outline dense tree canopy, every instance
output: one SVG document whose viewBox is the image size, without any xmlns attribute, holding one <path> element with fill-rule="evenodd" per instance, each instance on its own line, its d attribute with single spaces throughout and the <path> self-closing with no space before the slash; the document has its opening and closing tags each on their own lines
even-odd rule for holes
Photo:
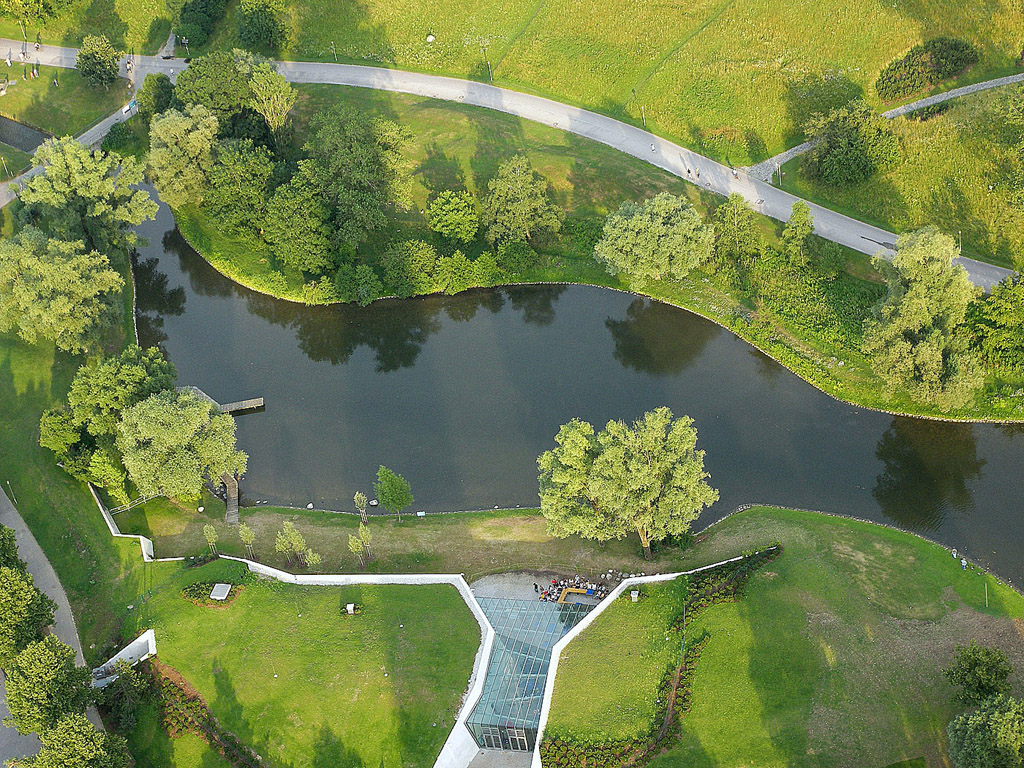
<svg viewBox="0 0 1024 768">
<path fill-rule="evenodd" d="M 992 289 L 991 294 L 978 300 L 971 308 L 971 328 L 978 342 L 981 353 L 990 364 L 1019 370 L 1024 369 L 1024 280 L 1018 276 L 1003 281 Z"/>
<path fill-rule="evenodd" d="M 178 76 L 175 86 L 175 95 L 185 105 L 203 105 L 220 120 L 242 111 L 249 103 L 252 97 L 250 79 L 254 65 L 252 55 L 242 51 L 211 53 L 193 60 Z"/>
<path fill-rule="evenodd" d="M 92 151 L 70 137 L 46 140 L 35 152 L 32 163 L 43 168 L 42 172 L 25 180 L 19 198 L 23 206 L 20 216 L 23 222 L 40 226 L 51 237 L 69 241 L 83 241 L 86 251 L 95 250 L 107 256 L 116 265 L 127 264 L 127 254 L 137 241 L 135 228 L 145 220 L 155 217 L 157 206 L 148 193 L 137 187 L 143 179 L 143 166 L 132 158 Z"/>
<path fill-rule="evenodd" d="M 709 259 L 713 248 L 714 234 L 712 225 L 705 223 L 700 215 L 685 198 L 675 196 L 669 193 L 662 193 L 639 204 L 628 201 L 606 219 L 600 240 L 595 247 L 595 254 L 612 274 L 624 273 L 638 280 L 680 279 Z"/>
<path fill-rule="evenodd" d="M 62 718 L 51 728 L 40 735 L 42 746 L 38 754 L 25 760 L 23 765 L 28 768 L 128 768 L 133 762 L 124 739 L 116 734 L 98 732 L 85 716 L 80 714 L 71 714 Z"/>
<path fill-rule="evenodd" d="M 219 119 L 203 105 L 190 105 L 182 112 L 172 108 L 155 117 L 151 123 L 148 159 L 149 173 L 163 200 L 173 208 L 199 204 L 209 181 L 209 173 L 214 164 L 214 155 Z"/>
<path fill-rule="evenodd" d="M 798 201 L 793 204 L 790 218 L 783 230 L 781 247 L 791 264 L 800 267 L 807 267 L 809 260 L 807 241 L 813 232 L 813 218 L 808 205 L 802 201 Z"/>
<path fill-rule="evenodd" d="M 56 604 L 36 588 L 32 576 L 20 568 L 0 566 L 0 669 L 5 669 L 14 657 L 31 643 L 42 639 L 45 630 L 52 622 Z"/>
<path fill-rule="evenodd" d="M 295 102 L 297 94 L 293 87 L 266 61 L 256 66 L 252 74 L 250 85 L 252 96 L 249 105 L 252 109 L 263 117 L 272 132 L 277 133 L 285 124 L 289 113 Z"/>
<path fill-rule="evenodd" d="M 399 521 L 401 520 L 401 513 L 412 504 L 414 500 L 410 485 L 404 477 L 384 466 L 379 466 L 376 482 L 374 484 L 374 491 L 378 498 L 382 507 L 386 510 L 397 514 Z"/>
<path fill-rule="evenodd" d="M 538 458 L 541 508 L 552 536 L 566 537 L 572 535 L 598 540 L 620 539 L 632 532 L 637 532 L 646 557 L 650 557 L 650 543 L 686 532 L 699 513 L 718 499 L 718 492 L 705 482 L 709 476 L 704 469 L 704 452 L 695 449 L 697 434 L 690 417 L 674 418 L 670 409 L 662 407 L 647 413 L 631 426 L 621 421 L 611 421 L 598 434 L 590 424 L 576 419 L 561 427 L 555 439 L 557 447 Z"/>
<path fill-rule="evenodd" d="M 526 241 L 542 233 L 554 234 L 560 230 L 564 213 L 549 197 L 547 180 L 533 169 L 526 155 L 516 155 L 500 165 L 497 174 L 488 184 L 488 193 L 483 203 L 483 221 L 487 231 L 487 237 L 492 243 L 502 241 Z"/>
<path fill-rule="evenodd" d="M 446 190 L 438 194 L 428 205 L 427 216 L 431 229 L 446 238 L 457 242 L 468 243 L 475 239 L 479 226 L 479 220 L 473 197 L 469 192 Z"/>
<path fill-rule="evenodd" d="M 153 395 L 126 410 L 118 429 L 117 445 L 124 457 L 124 464 L 132 481 L 143 494 L 161 494 L 185 500 L 199 499 L 204 480 L 219 482 L 222 474 L 243 474 L 246 468 L 247 456 L 235 447 L 235 422 L 230 415 L 218 413 L 214 406 L 187 391 L 166 390 Z"/>
<path fill-rule="evenodd" d="M 67 714 L 83 714 L 89 697 L 91 672 L 86 667 L 75 667 L 75 651 L 53 635 L 47 635 L 43 640 L 31 644 L 17 655 L 6 668 L 7 676 L 6 680 L 7 700 L 10 716 L 4 723 L 15 726 L 20 733 L 44 732 L 52 728 Z"/>
<path fill-rule="evenodd" d="M 947 730 L 950 744 L 950 754 L 957 768 L 1018 768 L 1024 764 L 1024 701 L 1000 693 L 983 701 L 977 709 L 961 714 L 950 723 Z"/>
<path fill-rule="evenodd" d="M 1009 677 L 1013 671 L 1005 654 L 1000 649 L 984 647 L 972 640 L 968 646 L 956 646 L 953 664 L 943 672 L 952 685 L 960 687 L 958 698 L 963 704 L 974 705 L 995 694 L 1010 692 Z"/>
<path fill-rule="evenodd" d="M 149 124 L 153 117 L 167 110 L 174 101 L 174 87 L 169 77 L 162 73 L 148 73 L 145 78 L 142 85 L 137 94 L 138 111 L 144 121 Z"/>
<path fill-rule="evenodd" d="M 854 184 L 865 180 L 878 171 L 892 165 L 899 156 L 899 143 L 887 120 L 876 113 L 865 102 L 858 100 L 824 114 L 814 116 L 804 130 L 809 138 L 817 143 L 804 155 L 803 168 L 812 176 L 827 184 L 839 186 Z"/>
<path fill-rule="evenodd" d="M 57 16 L 71 5 L 72 0 L 0 0 L 0 15 L 15 19 L 26 21 L 39 21 Z"/>
<path fill-rule="evenodd" d="M 20 558 L 18 552 L 16 538 L 13 529 L 0 525 L 0 568 L 8 568 L 23 572 L 26 570 L 25 564 Z"/>
<path fill-rule="evenodd" d="M 75 352 L 87 349 L 94 340 L 96 332 L 117 315 L 109 295 L 123 286 L 123 278 L 112 269 L 106 256 L 94 250 L 87 250 L 81 241 L 73 242 L 48 237 L 40 230 L 28 225 L 15 236 L 0 241 L 0 332 L 16 331 L 21 338 L 31 344 L 41 339 L 54 342 L 60 349 Z"/>
<path fill-rule="evenodd" d="M 246 47 L 276 49 L 286 42 L 286 28 L 284 22 L 284 4 L 282 0 L 241 0 L 239 7 L 239 38 Z"/>
<path fill-rule="evenodd" d="M 953 240 L 932 226 L 915 232 L 899 236 L 893 264 L 878 259 L 877 265 L 887 275 L 888 293 L 865 323 L 863 351 L 870 357 L 873 369 L 894 391 L 906 391 L 917 400 L 933 403 L 945 410 L 961 407 L 970 401 L 983 381 L 976 362 L 969 352 L 964 324 L 968 307 L 978 292 L 962 267 L 952 262 L 959 255 Z"/>
<path fill-rule="evenodd" d="M 264 222 L 264 236 L 276 254 L 285 264 L 310 273 L 323 274 L 337 263 L 331 249 L 330 211 L 324 200 L 327 181 L 325 169 L 314 159 L 299 160 L 297 171 L 289 181 L 276 189 L 269 201 Z"/>
<path fill-rule="evenodd" d="M 108 86 L 117 80 L 119 72 L 119 61 L 123 53 L 115 49 L 106 36 L 86 35 L 83 40 L 77 54 L 75 67 L 85 80 L 93 86 Z"/>
<path fill-rule="evenodd" d="M 720 261 L 744 265 L 748 265 L 760 251 L 763 245 L 761 236 L 757 228 L 756 214 L 750 207 L 743 196 L 738 193 L 731 193 L 727 200 L 716 208 L 713 215 L 715 238 L 715 254 Z"/>
<path fill-rule="evenodd" d="M 208 174 L 209 186 L 203 201 L 203 207 L 212 214 L 229 234 L 255 236 L 260 228 L 268 200 L 268 188 L 273 170 L 273 160 L 268 150 L 249 139 L 235 139 L 219 142 L 215 161 Z"/>
</svg>

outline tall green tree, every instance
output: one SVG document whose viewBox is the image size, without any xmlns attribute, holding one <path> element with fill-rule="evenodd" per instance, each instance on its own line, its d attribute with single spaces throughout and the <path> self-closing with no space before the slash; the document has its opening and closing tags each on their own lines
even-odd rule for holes
<svg viewBox="0 0 1024 768">
<path fill-rule="evenodd" d="M 31 643 L 42 639 L 46 629 L 53 621 L 56 604 L 35 587 L 33 577 L 22 569 L 0 566 L 0 669 L 6 669 L 15 656 Z"/>
<path fill-rule="evenodd" d="M 763 240 L 757 227 L 757 216 L 747 203 L 744 197 L 738 193 L 731 193 L 727 200 L 715 209 L 713 219 L 715 238 L 715 253 L 719 261 L 743 265 L 749 265 L 763 248 Z"/>
<path fill-rule="evenodd" d="M 20 558 L 18 552 L 15 533 L 12 529 L 0 524 L 0 568 L 9 568 L 24 573 L 26 570 L 26 565 Z"/>
<path fill-rule="evenodd" d="M 483 220 L 489 242 L 527 241 L 540 234 L 553 234 L 560 231 L 564 213 L 548 196 L 548 181 L 532 167 L 526 155 L 516 155 L 500 165 L 497 174 L 488 184 L 488 193 L 483 202 Z"/>
<path fill-rule="evenodd" d="M 291 267 L 315 274 L 323 274 L 336 264 L 331 245 L 330 209 L 324 200 L 328 173 L 317 160 L 299 160 L 296 172 L 288 182 L 277 188 L 269 200 L 264 221 L 264 237 L 280 260 Z"/>
<path fill-rule="evenodd" d="M 782 233 L 781 242 L 782 251 L 793 266 L 806 267 L 809 262 L 808 247 L 807 240 L 813 233 L 813 218 L 808 205 L 802 201 L 796 201 L 792 207 L 791 215 Z"/>
<path fill-rule="evenodd" d="M 1024 280 L 1019 277 L 1011 277 L 996 285 L 988 296 L 982 297 L 972 305 L 970 313 L 970 325 L 983 357 L 993 365 L 1020 370 L 1024 368 Z"/>
<path fill-rule="evenodd" d="M 993 695 L 1001 693 L 1009 693 L 1011 689 L 1008 680 L 1013 671 L 1004 652 L 998 648 L 983 647 L 973 640 L 966 646 L 959 645 L 955 648 L 953 664 L 943 671 L 950 683 L 959 687 L 958 700 L 966 705 L 974 705 Z"/>
<path fill-rule="evenodd" d="M 157 205 L 146 191 L 138 188 L 144 177 L 143 166 L 133 158 L 89 150 L 71 137 L 48 139 L 36 150 L 32 163 L 43 171 L 25 180 L 19 197 L 23 207 L 19 215 L 23 222 L 40 226 L 50 237 L 68 241 L 83 241 L 86 251 L 96 251 L 107 256 L 115 266 L 127 265 L 127 256 L 137 241 L 136 226 L 155 216 Z"/>
<path fill-rule="evenodd" d="M 239 7 L 239 38 L 246 47 L 274 49 L 281 47 L 286 41 L 286 27 L 283 19 L 285 8 L 282 0 L 241 0 Z"/>
<path fill-rule="evenodd" d="M 147 158 L 149 173 L 163 200 L 173 208 L 201 203 L 215 159 L 215 149 L 219 123 L 217 117 L 203 105 L 188 105 L 183 113 L 173 108 L 152 119 L 150 130 L 150 148 Z"/>
<path fill-rule="evenodd" d="M 270 179 L 273 172 L 273 161 L 266 147 L 255 145 L 251 139 L 235 139 L 220 142 L 217 151 L 216 160 L 209 172 L 209 188 L 203 199 L 203 206 L 214 218 L 219 226 L 230 234 L 254 236 L 258 233 L 268 204 Z"/>
<path fill-rule="evenodd" d="M 703 509 L 718 500 L 718 492 L 706 482 L 709 475 L 704 469 L 704 452 L 696 449 L 697 432 L 690 417 L 674 418 L 670 409 L 662 407 L 649 412 L 631 426 L 621 421 L 610 421 L 600 433 L 588 423 L 577 419 L 561 427 L 555 439 L 557 447 L 538 458 L 541 508 L 551 534 L 560 537 L 575 535 L 600 541 L 623 538 L 634 531 L 638 536 L 646 558 L 651 558 L 651 543 L 685 533 Z"/>
<path fill-rule="evenodd" d="M 443 190 L 428 204 L 427 215 L 431 230 L 450 240 L 463 243 L 470 243 L 475 239 L 479 226 L 479 219 L 473 197 L 469 192 L 463 191 Z"/>
<path fill-rule="evenodd" d="M 78 50 L 75 68 L 87 82 L 94 87 L 101 86 L 108 87 L 117 80 L 119 72 L 119 61 L 123 53 L 115 48 L 104 35 L 86 35 L 83 40 Z"/>
<path fill-rule="evenodd" d="M 382 465 L 378 468 L 377 479 L 374 485 L 374 491 L 385 510 L 396 514 L 399 522 L 401 522 L 401 513 L 413 503 L 414 499 L 410 485 L 402 476 Z"/>
<path fill-rule="evenodd" d="M 144 121 L 149 124 L 153 117 L 169 109 L 174 101 L 174 86 L 167 74 L 161 73 L 148 73 L 137 95 L 138 111 Z"/>
<path fill-rule="evenodd" d="M 813 116 L 805 128 L 806 136 L 815 143 L 804 156 L 801 166 L 809 175 L 829 185 L 844 186 L 859 183 L 895 163 L 899 156 L 899 143 L 887 119 L 878 114 L 862 100 L 857 100 L 826 113 Z"/>
<path fill-rule="evenodd" d="M 118 315 L 110 295 L 123 287 L 123 278 L 112 269 L 107 256 L 94 250 L 87 250 L 81 241 L 73 242 L 48 237 L 40 230 L 28 225 L 16 235 L 0 241 L 0 332 L 15 332 L 30 345 L 41 339 L 54 342 L 60 349 L 73 352 L 85 350 L 95 341 L 97 331 Z"/>
<path fill-rule="evenodd" d="M 412 180 L 410 163 L 406 151 L 411 135 L 394 121 L 370 118 L 348 106 L 317 113 L 310 121 L 311 136 L 304 149 L 324 170 L 326 197 L 332 211 L 334 246 L 341 251 L 350 253 L 372 233 L 385 225 L 389 210 L 406 210 L 411 203 Z"/>
<path fill-rule="evenodd" d="M 51 728 L 40 735 L 42 746 L 37 755 L 27 758 L 17 765 L 29 768 L 128 768 L 133 762 L 124 739 L 116 734 L 98 732 L 85 716 L 80 714 L 71 714 L 62 718 Z"/>
<path fill-rule="evenodd" d="M 252 95 L 249 106 L 264 118 L 269 129 L 276 135 L 285 124 L 290 111 L 294 105 L 297 95 L 295 90 L 271 64 L 265 62 L 257 65 L 253 72 L 250 83 Z"/>
<path fill-rule="evenodd" d="M 175 95 L 184 105 L 202 105 L 222 121 L 240 112 L 248 106 L 252 97 L 250 81 L 254 64 L 251 55 L 241 51 L 211 53 L 195 59 L 179 74 L 175 86 Z"/>
<path fill-rule="evenodd" d="M 1024 701 L 1001 693 L 983 701 L 977 709 L 963 713 L 954 719 L 947 728 L 950 746 L 950 754 L 957 768 L 1020 768 L 1024 763 Z"/>
<path fill-rule="evenodd" d="M 952 239 L 932 226 L 898 237 L 896 254 L 891 264 L 876 258 L 877 267 L 887 276 L 888 293 L 865 322 L 862 350 L 869 356 L 874 371 L 895 391 L 906 391 L 917 400 L 932 403 L 946 411 L 968 404 L 982 383 L 982 377 L 968 344 L 964 322 L 968 307 L 978 293 L 963 268 L 952 263 L 959 253 Z"/>
<path fill-rule="evenodd" d="M 248 457 L 235 446 L 235 422 L 230 415 L 219 413 L 215 407 L 188 391 L 166 390 L 153 395 L 125 411 L 118 429 L 117 445 L 124 457 L 124 464 L 132 481 L 143 494 L 160 494 L 186 500 L 199 499 L 205 479 L 216 484 L 224 473 L 244 474 Z"/>
<path fill-rule="evenodd" d="M 713 226 L 703 222 L 702 218 L 686 199 L 667 193 L 662 193 L 640 204 L 630 201 L 625 202 L 605 222 L 601 238 L 595 247 L 595 255 L 606 267 L 611 274 L 624 273 L 640 281 L 658 280 L 664 278 L 680 279 L 710 258 L 714 240 Z"/>
<path fill-rule="evenodd" d="M 19 733 L 43 733 L 52 728 L 67 714 L 83 714 L 89 697 L 91 673 L 87 668 L 75 666 L 75 651 L 53 635 L 47 635 L 41 641 L 30 644 L 13 659 L 6 668 L 7 703 L 11 715 L 3 723 L 15 726 Z"/>
</svg>

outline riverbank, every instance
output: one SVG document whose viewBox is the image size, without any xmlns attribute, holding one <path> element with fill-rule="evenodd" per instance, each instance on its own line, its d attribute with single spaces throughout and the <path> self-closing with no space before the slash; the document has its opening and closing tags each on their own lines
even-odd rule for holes
<svg viewBox="0 0 1024 768">
<path fill-rule="evenodd" d="M 965 571 L 947 549 L 910 534 L 868 523 L 805 512 L 761 507 L 739 512 L 708 529 L 708 538 L 691 549 L 691 567 L 777 540 L 783 554 L 754 573 L 741 598 L 705 609 L 686 620 L 686 641 L 707 637 L 693 676 L 691 708 L 679 721 L 680 732 L 650 764 L 658 767 L 713 764 L 727 768 L 747 765 L 753 753 L 765 767 L 800 764 L 813 754 L 815 766 L 884 765 L 923 757 L 927 765 L 948 763 L 945 725 L 959 710 L 941 670 L 951 662 L 953 646 L 974 640 L 1003 648 L 1018 671 L 1012 680 L 1015 691 L 1021 691 L 1024 645 L 1015 625 L 1024 615 L 1024 596 L 972 565 Z M 680 611 L 671 583 L 648 588 L 648 606 L 621 601 L 602 614 L 561 656 L 546 737 L 586 744 L 633 739 L 650 729 L 658 709 L 656 699 L 666 666 L 677 657 L 682 637 L 672 626 Z M 611 686 L 601 669 L 616 678 Z"/>
</svg>

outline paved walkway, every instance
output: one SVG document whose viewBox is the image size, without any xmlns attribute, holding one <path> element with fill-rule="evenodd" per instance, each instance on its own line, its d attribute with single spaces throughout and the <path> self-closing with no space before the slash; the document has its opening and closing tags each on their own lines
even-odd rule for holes
<svg viewBox="0 0 1024 768">
<path fill-rule="evenodd" d="M 642 129 L 605 116 L 538 96 L 505 89 L 488 84 L 434 75 L 356 65 L 309 62 L 278 62 L 278 69 L 290 82 L 337 84 L 418 95 L 488 108 L 561 129 L 599 142 L 663 169 L 704 189 L 722 195 L 738 193 L 758 212 L 780 221 L 788 221 L 793 203 L 801 199 L 741 171 L 732 169 Z M 863 253 L 893 256 L 895 234 L 809 202 L 816 234 Z M 987 289 L 1011 274 L 1011 270 L 962 257 L 957 261 L 965 267 L 974 283 Z M 173 79 L 185 64 L 180 58 L 167 60 L 154 56 L 137 57 L 134 75 L 141 80 L 148 72 L 164 72 Z M 73 66 L 75 49 L 46 47 L 36 55 L 41 62 L 61 66 Z M 0 39 L 0 51 L 11 45 L 20 46 L 19 42 Z M 0 205 L 5 203 L 0 190 Z"/>
<path fill-rule="evenodd" d="M 882 113 L 883 116 L 891 119 L 937 104 L 978 92 L 998 87 L 1024 82 L 1024 72 L 1013 75 L 997 78 L 954 89 L 918 100 Z M 745 169 L 748 174 L 765 181 L 769 180 L 779 167 L 807 151 L 814 145 L 815 141 L 807 141 Z"/>
<path fill-rule="evenodd" d="M 70 604 L 56 573 L 35 538 L 6 494 L 0 489 L 0 524 L 14 530 L 19 554 L 26 563 L 28 571 L 33 577 L 35 585 L 57 603 L 52 631 L 62 641 L 75 650 L 77 664 L 84 665 L 85 661 Z M 14 729 L 0 725 L 0 765 L 10 758 L 35 754 L 39 748 L 38 738 L 33 735 L 22 736 Z M 8 714 L 5 692 L 0 684 L 0 719 Z M 96 709 L 91 706 L 87 714 L 95 726 L 103 728 Z"/>
</svg>

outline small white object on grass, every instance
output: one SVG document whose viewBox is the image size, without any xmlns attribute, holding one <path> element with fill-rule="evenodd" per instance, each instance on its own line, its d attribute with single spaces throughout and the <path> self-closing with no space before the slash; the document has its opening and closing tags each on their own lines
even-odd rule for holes
<svg viewBox="0 0 1024 768">
<path fill-rule="evenodd" d="M 426 37 L 426 42 L 431 43 L 435 42 L 435 36 L 432 34 L 428 34 Z"/>
<path fill-rule="evenodd" d="M 199 506 L 197 511 L 201 513 L 205 511 L 205 507 L 203 506 Z"/>
<path fill-rule="evenodd" d="M 308 510 L 312 510 L 314 507 L 313 503 L 311 502 L 307 504 L 306 507 Z"/>
</svg>

